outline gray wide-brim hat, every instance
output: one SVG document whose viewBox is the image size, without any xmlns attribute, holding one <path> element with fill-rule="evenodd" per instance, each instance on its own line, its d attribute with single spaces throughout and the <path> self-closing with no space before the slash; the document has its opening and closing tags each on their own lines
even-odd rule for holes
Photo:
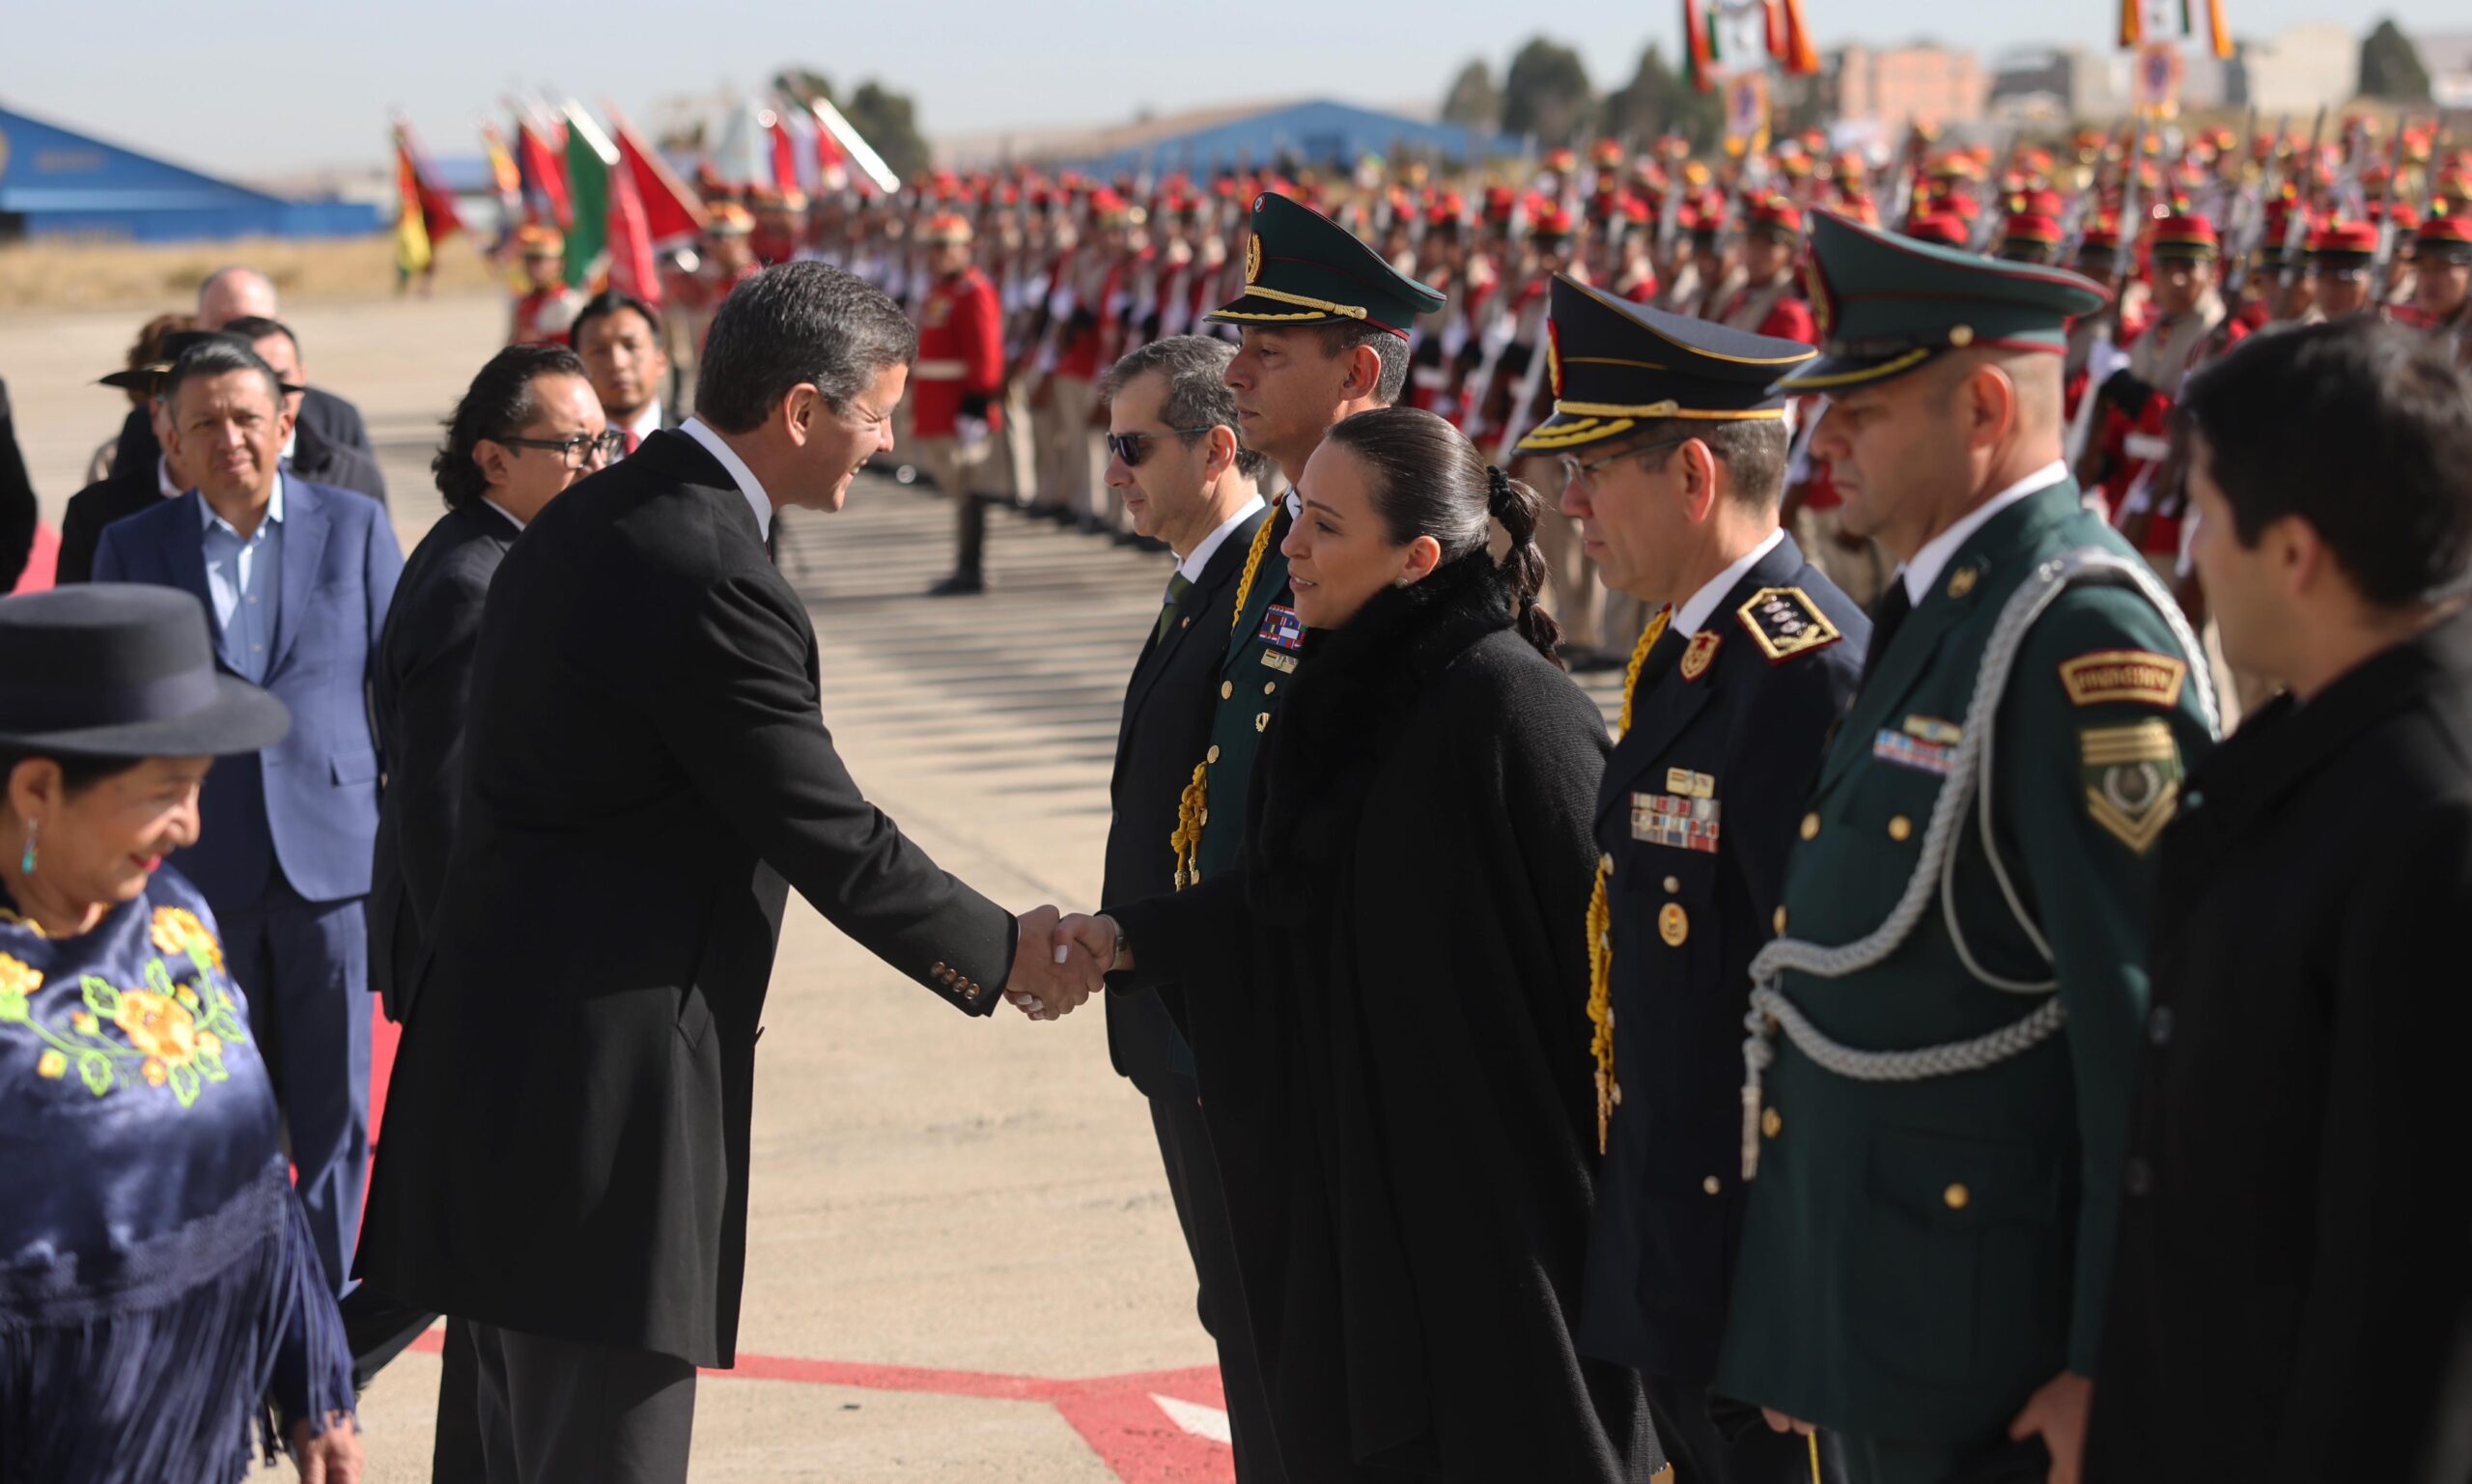
<svg viewBox="0 0 2472 1484">
<path fill-rule="evenodd" d="M 0 600 L 0 749 L 89 756 L 138 758 L 222 755 L 259 750 L 283 739 L 292 723 L 282 701 L 245 681 L 217 671 L 205 609 L 199 600 L 175 588 L 98 582 Z"/>
</svg>

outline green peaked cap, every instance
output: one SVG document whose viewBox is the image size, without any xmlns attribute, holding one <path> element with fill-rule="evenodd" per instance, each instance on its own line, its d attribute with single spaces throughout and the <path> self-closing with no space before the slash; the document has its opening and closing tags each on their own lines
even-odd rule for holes
<svg viewBox="0 0 2472 1484">
<path fill-rule="evenodd" d="M 1813 214 L 1806 286 L 1822 338 L 1820 357 L 1791 370 L 1774 384 L 1779 393 L 1829 392 L 1903 376 L 1948 350 L 1976 346 L 2065 351 L 2067 323 L 2107 304 L 2107 293 L 2083 276 L 2059 268 L 1987 259 L 1966 251 L 1881 232 L 1835 212 L 1822 210 Z"/>
<path fill-rule="evenodd" d="M 1358 321 L 1405 338 L 1416 316 L 1439 312 L 1446 304 L 1443 294 L 1397 271 L 1374 250 L 1333 220 L 1277 192 L 1264 192 L 1253 198 L 1244 294 L 1205 317 L 1213 321 L 1273 327 Z"/>
</svg>

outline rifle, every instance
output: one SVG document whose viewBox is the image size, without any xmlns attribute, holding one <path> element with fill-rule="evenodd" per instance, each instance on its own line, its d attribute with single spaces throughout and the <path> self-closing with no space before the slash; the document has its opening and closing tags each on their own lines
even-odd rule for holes
<svg viewBox="0 0 2472 1484">
<path fill-rule="evenodd" d="M 2278 277 L 2278 311 L 2289 301 L 2293 282 L 2300 266 L 2299 260 L 2305 248 L 2311 207 L 2310 177 L 2314 176 L 2327 113 L 2325 105 L 2321 104 L 2318 112 L 2307 155 L 2294 162 L 2294 175 L 2306 168 L 2310 175 L 2302 177 L 2303 188 L 2296 197 L 2295 206 L 2287 222 L 2283 255 Z"/>
<path fill-rule="evenodd" d="M 2103 310 L 2095 340 L 2087 356 L 2088 381 L 2067 434 L 2066 456 L 2073 471 L 2080 465 L 2090 448 L 2101 388 L 2097 375 L 2114 357 L 2120 300 L 2118 296 Z M 2134 141 L 2127 161 L 2111 275 L 2124 294 L 2137 239 L 2142 235 L 2138 198 L 2146 154 L 2147 132 L 2142 116 L 2132 115 Z"/>
<path fill-rule="evenodd" d="M 2402 152 L 2403 119 L 2399 111 L 2394 138 L 2391 145 L 2388 173 L 2381 195 L 2377 242 L 2371 268 L 2370 281 L 2370 302 L 2374 310 L 2382 310 L 2386 301 L 2388 272 L 2395 253 L 2397 234 L 2393 218 L 2398 183 L 2403 165 Z"/>
</svg>

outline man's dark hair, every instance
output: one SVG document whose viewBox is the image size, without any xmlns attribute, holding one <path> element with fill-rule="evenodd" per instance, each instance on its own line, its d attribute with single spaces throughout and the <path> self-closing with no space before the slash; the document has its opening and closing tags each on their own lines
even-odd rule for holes
<svg viewBox="0 0 2472 1484">
<path fill-rule="evenodd" d="M 1682 441 L 1697 438 L 1728 471 L 1729 493 L 1737 504 L 1756 512 L 1777 510 L 1781 503 L 1790 443 L 1783 419 L 1732 420 L 1662 419 L 1640 424 L 1628 435 L 1635 446 L 1643 448 L 1662 443 L 1644 456 L 1649 466 L 1662 471 L 1678 452 Z M 1580 453 L 1583 463 L 1607 454 Z"/>
<path fill-rule="evenodd" d="M 541 406 L 536 381 L 547 376 L 587 377 L 584 366 L 572 350 L 554 343 L 512 346 L 497 352 L 479 372 L 446 422 L 446 441 L 431 462 L 435 482 L 447 508 L 459 509 L 486 495 L 488 481 L 472 456 L 483 439 L 504 440 L 539 416 Z"/>
<path fill-rule="evenodd" d="M 2318 532 L 2365 602 L 2396 610 L 2425 602 L 2463 577 L 2472 550 L 2472 386 L 2439 348 L 2374 318 L 2362 317 L 2254 336 L 2188 381 L 2177 405 L 2176 437 L 2202 434 L 2212 479 L 2231 507 L 2235 537 L 2253 548 L 2267 525 L 2296 516 Z"/>
<path fill-rule="evenodd" d="M 273 319 L 260 316 L 244 316 L 229 322 L 223 326 L 223 332 L 254 345 L 259 340 L 279 336 L 291 344 L 296 356 L 299 350 L 299 343 L 295 334 L 284 323 Z"/>
<path fill-rule="evenodd" d="M 1103 379 L 1101 395 L 1110 403 L 1129 384 L 1146 375 L 1161 376 L 1166 389 L 1161 410 L 1162 421 L 1170 429 L 1211 429 L 1222 425 L 1238 436 L 1237 469 L 1244 478 L 1259 481 L 1272 466 L 1269 457 L 1242 444 L 1233 392 L 1222 378 L 1237 350 L 1232 343 L 1211 337 L 1185 335 L 1165 338 L 1142 346 L 1119 359 Z M 1177 434 L 1189 446 L 1203 434 Z"/>
<path fill-rule="evenodd" d="M 1376 350 L 1381 365 L 1374 399 L 1382 407 L 1395 405 L 1404 391 L 1409 370 L 1409 348 L 1406 339 L 1390 331 L 1358 321 L 1346 320 L 1323 322 L 1313 326 L 1329 358 L 1338 358 L 1359 346 L 1369 346 Z"/>
<path fill-rule="evenodd" d="M 285 402 L 280 379 L 272 368 L 244 342 L 220 338 L 195 344 L 176 360 L 166 378 L 161 395 L 176 407 L 180 389 L 190 380 L 214 378 L 238 372 L 252 372 L 264 378 L 273 406 L 280 411 Z"/>
<path fill-rule="evenodd" d="M 580 307 L 571 324 L 567 339 L 569 346 L 579 350 L 586 326 L 594 321 L 624 311 L 632 311 L 641 316 L 657 344 L 661 338 L 662 322 L 657 309 L 634 294 L 609 288 L 592 296 Z"/>
<path fill-rule="evenodd" d="M 918 332 L 890 297 L 853 275 L 818 262 L 797 262 L 767 268 L 739 286 L 727 296 L 707 334 L 697 379 L 695 413 L 718 433 L 746 433 L 760 425 L 797 385 L 812 383 L 829 406 L 844 408 L 889 368 L 915 359 Z"/>
</svg>

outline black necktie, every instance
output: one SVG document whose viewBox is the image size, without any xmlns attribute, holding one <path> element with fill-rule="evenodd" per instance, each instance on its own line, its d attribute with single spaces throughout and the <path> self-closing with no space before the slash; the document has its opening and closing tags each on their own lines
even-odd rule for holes
<svg viewBox="0 0 2472 1484">
<path fill-rule="evenodd" d="M 1179 571 L 1172 575 L 1165 596 L 1162 611 L 1154 630 L 1151 642 L 1154 647 L 1166 637 L 1178 614 L 1182 600 L 1194 584 Z"/>
<path fill-rule="evenodd" d="M 1863 683 L 1867 684 L 1875 672 L 1895 633 L 1911 612 L 1912 603 L 1902 573 L 1892 575 L 1889 592 L 1883 596 L 1874 614 L 1862 675 Z"/>
</svg>

